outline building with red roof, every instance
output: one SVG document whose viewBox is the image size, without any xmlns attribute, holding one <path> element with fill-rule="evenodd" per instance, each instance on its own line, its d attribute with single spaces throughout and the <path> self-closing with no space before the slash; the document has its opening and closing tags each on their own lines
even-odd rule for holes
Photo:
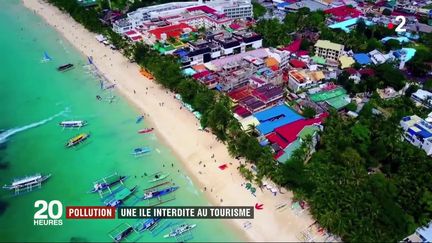
<svg viewBox="0 0 432 243">
<path fill-rule="evenodd" d="M 344 5 L 344 6 L 337 7 L 325 10 L 324 12 L 333 16 L 334 19 L 338 22 L 340 22 L 349 19 L 358 17 L 364 14 L 359 10 L 355 8 L 348 6 Z"/>
<path fill-rule="evenodd" d="M 293 42 L 286 46 L 281 49 L 281 50 L 285 50 L 290 52 L 293 53 L 294 53 L 300 50 L 300 46 L 301 46 L 302 39 L 297 39 L 293 41 Z"/>
<path fill-rule="evenodd" d="M 177 24 L 158 28 L 151 30 L 148 31 L 149 35 L 150 33 L 150 38 L 153 38 L 157 40 L 162 40 L 163 38 L 163 34 L 165 34 L 167 38 L 172 37 L 177 38 L 183 33 L 187 30 L 194 31 L 195 31 L 195 29 L 189 25 L 185 23 L 179 23 L 181 24 Z"/>
<path fill-rule="evenodd" d="M 290 65 L 294 68 L 302 68 L 302 69 L 306 67 L 307 67 L 306 63 L 300 60 L 296 59 L 293 59 L 289 61 Z"/>
<path fill-rule="evenodd" d="M 187 11 L 192 12 L 198 11 L 202 11 L 206 13 L 210 13 L 212 14 L 218 11 L 216 11 L 216 10 L 205 5 L 200 5 L 202 6 L 197 6 L 186 8 Z"/>
<path fill-rule="evenodd" d="M 272 143 L 277 143 L 282 150 L 297 139 L 299 134 L 305 127 L 313 125 L 320 125 L 328 115 L 328 113 L 322 113 L 318 118 L 308 119 L 301 119 L 287 124 L 277 128 L 271 133 L 265 136 Z"/>
</svg>

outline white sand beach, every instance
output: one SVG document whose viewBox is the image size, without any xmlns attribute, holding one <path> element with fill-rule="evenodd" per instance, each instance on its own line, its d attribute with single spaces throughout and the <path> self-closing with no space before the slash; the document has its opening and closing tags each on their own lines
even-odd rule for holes
<svg viewBox="0 0 432 243">
<path fill-rule="evenodd" d="M 263 210 L 255 210 L 255 218 L 251 220 L 226 220 L 250 241 L 299 241 L 298 236 L 311 225 L 314 221 L 306 210 L 298 215 L 291 208 L 292 193 L 282 190 L 283 194 L 278 193 L 275 197 L 270 191 L 257 189 L 256 198 L 242 185 L 245 181 L 238 172 L 239 161 L 230 157 L 224 144 L 218 142 L 213 134 L 198 130 L 198 121 L 187 109 L 180 109 L 181 103 L 173 98 L 174 94 L 164 89 L 153 81 L 147 79 L 140 74 L 138 65 L 130 62 L 117 51 L 114 51 L 95 40 L 95 34 L 88 31 L 69 16 L 63 13 L 56 8 L 42 1 L 36 0 L 22 0 L 26 7 L 43 17 L 47 23 L 55 28 L 78 49 L 86 56 L 92 56 L 95 64 L 110 80 L 116 83 L 118 91 L 146 115 L 145 119 L 150 122 L 157 132 L 157 136 L 169 146 L 176 154 L 190 174 L 194 183 L 202 190 L 214 205 L 233 206 L 251 206 L 257 203 L 264 204 Z M 283 202 L 289 203 L 281 210 L 276 210 L 277 205 Z M 229 165 L 226 170 L 219 170 L 218 166 L 225 163 Z M 246 230 L 243 225 L 246 221 L 250 221 L 250 227 Z M 324 239 L 317 236 L 314 240 L 319 242 Z"/>
</svg>

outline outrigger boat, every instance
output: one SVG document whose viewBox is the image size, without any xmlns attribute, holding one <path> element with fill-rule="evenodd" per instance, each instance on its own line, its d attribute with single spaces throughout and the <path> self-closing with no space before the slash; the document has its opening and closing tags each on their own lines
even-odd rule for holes
<svg viewBox="0 0 432 243">
<path fill-rule="evenodd" d="M 142 155 L 151 151 L 152 150 L 148 147 L 145 147 L 141 148 L 135 148 L 132 154 L 136 156 Z"/>
<path fill-rule="evenodd" d="M 91 134 L 83 133 L 81 134 L 80 134 L 72 138 L 67 142 L 65 146 L 68 148 L 75 146 L 81 143 L 87 139 L 90 135 Z"/>
<path fill-rule="evenodd" d="M 133 227 L 130 227 L 126 229 L 116 236 L 114 239 L 116 242 L 119 242 L 133 232 Z"/>
<path fill-rule="evenodd" d="M 103 191 L 107 189 L 116 184 L 121 183 L 128 178 L 125 176 L 115 175 L 117 176 L 112 175 L 114 176 L 108 177 L 103 179 L 98 182 L 95 182 L 93 189 L 89 192 L 92 193 L 94 193 Z"/>
<path fill-rule="evenodd" d="M 157 224 L 161 219 L 162 218 L 148 218 L 150 219 L 140 221 L 135 227 L 135 230 L 139 232 L 141 232 L 152 228 L 156 226 Z"/>
<path fill-rule="evenodd" d="M 155 128 L 148 128 L 144 129 L 138 130 L 138 133 L 143 134 L 152 132 L 154 129 Z"/>
<path fill-rule="evenodd" d="M 158 190 L 157 189 L 148 191 L 144 193 L 143 201 L 144 200 L 146 200 L 154 198 L 158 198 L 162 196 L 166 195 L 177 190 L 180 187 L 176 186 L 172 186 L 167 188 Z"/>
<path fill-rule="evenodd" d="M 87 122 L 83 120 L 79 120 L 75 121 L 63 121 L 59 123 L 59 125 L 65 128 L 80 128 L 88 124 L 87 123 Z"/>
<path fill-rule="evenodd" d="M 144 118 L 144 116 L 142 115 L 138 117 L 136 121 L 137 124 L 141 122 Z"/>
<path fill-rule="evenodd" d="M 196 224 L 183 224 L 178 227 L 170 232 L 169 234 L 163 236 L 165 237 L 163 238 L 176 237 L 185 233 L 191 230 L 196 227 Z"/>
<path fill-rule="evenodd" d="M 42 175 L 38 173 L 31 176 L 28 176 L 21 178 L 14 179 L 13 182 L 9 185 L 5 185 L 4 184 L 3 189 L 11 190 L 15 190 L 16 193 L 18 193 L 22 190 L 26 189 L 30 191 L 32 188 L 37 186 L 40 187 L 42 182 L 46 181 L 51 175 L 51 174 L 46 175 Z"/>
<path fill-rule="evenodd" d="M 117 207 L 121 205 L 125 199 L 126 199 L 136 191 L 137 187 L 138 186 L 134 186 L 132 189 L 124 188 L 120 191 L 114 195 L 114 198 L 105 201 L 104 203 L 106 206 Z"/>
<path fill-rule="evenodd" d="M 125 223 L 118 226 L 113 230 L 109 233 L 109 235 L 114 241 L 115 242 L 120 242 L 130 235 L 134 230 L 134 228 L 128 224 Z"/>
<path fill-rule="evenodd" d="M 75 66 L 73 64 L 67 63 L 69 64 L 65 64 L 58 67 L 57 70 L 62 72 L 70 70 Z"/>
<path fill-rule="evenodd" d="M 166 178 L 170 175 L 169 173 L 161 174 L 163 173 L 159 172 L 155 174 L 154 173 L 154 178 L 148 181 L 149 182 L 151 183 L 156 182 L 162 180 Z"/>
</svg>

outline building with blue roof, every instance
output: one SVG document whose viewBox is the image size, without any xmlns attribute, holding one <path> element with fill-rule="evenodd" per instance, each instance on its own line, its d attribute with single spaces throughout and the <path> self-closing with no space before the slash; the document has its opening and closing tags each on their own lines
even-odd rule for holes
<svg viewBox="0 0 432 243">
<path fill-rule="evenodd" d="M 256 127 L 259 132 L 263 135 L 273 132 L 277 128 L 290 123 L 294 122 L 298 120 L 303 119 L 303 117 L 285 105 L 279 105 L 254 114 L 255 118 L 261 123 Z"/>
<path fill-rule="evenodd" d="M 283 3 L 279 3 L 276 5 L 277 9 L 281 10 L 285 10 L 285 7 L 291 4 L 287 2 L 281 2 Z"/>
<path fill-rule="evenodd" d="M 426 121 L 415 115 L 411 116 L 403 117 L 400 123 L 401 126 L 404 131 L 403 137 L 409 142 L 415 146 L 420 148 L 424 150 L 429 157 L 432 153 L 432 125 Z"/>
<path fill-rule="evenodd" d="M 385 37 L 381 39 L 381 42 L 385 43 L 386 42 L 389 40 L 396 40 L 400 42 L 400 44 L 407 43 L 411 42 L 410 41 L 409 38 L 402 36 L 398 36 L 400 37 Z"/>
<path fill-rule="evenodd" d="M 400 59 L 405 62 L 407 62 L 413 58 L 416 52 L 416 49 L 412 48 L 403 48 L 398 52 L 400 52 L 401 56 L 400 54 Z"/>
<path fill-rule="evenodd" d="M 329 25 L 328 27 L 332 29 L 340 29 L 346 32 L 347 33 L 349 33 L 353 27 L 354 28 L 356 26 L 359 19 L 360 18 L 353 18 L 343 21 L 339 22 Z M 364 24 L 365 22 L 366 26 L 370 26 L 374 24 L 374 23 L 368 20 L 364 20 Z"/>
<path fill-rule="evenodd" d="M 357 63 L 361 64 L 362 65 L 366 65 L 371 63 L 372 61 L 368 55 L 364 53 L 356 53 L 358 54 L 354 54 L 353 57 Z"/>
</svg>

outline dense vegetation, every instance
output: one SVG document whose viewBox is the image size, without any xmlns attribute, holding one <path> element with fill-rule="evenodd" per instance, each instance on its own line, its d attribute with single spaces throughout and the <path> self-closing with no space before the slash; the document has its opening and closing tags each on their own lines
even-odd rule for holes
<svg viewBox="0 0 432 243">
<path fill-rule="evenodd" d="M 211 90 L 182 75 L 176 58 L 169 56 L 163 56 L 146 46 L 139 44 L 128 50 L 136 62 L 150 71 L 161 85 L 182 95 L 184 101 L 189 103 L 198 111 L 202 113 L 202 125 L 211 129 L 218 139 L 226 143 L 232 156 L 241 156 L 258 167 L 258 173 L 255 177 L 244 165 L 238 169 L 247 179 L 260 184 L 260 179 L 265 176 L 269 177 L 277 183 L 296 192 L 296 197 L 306 199 L 311 206 L 311 212 L 321 225 L 348 241 L 398 241 L 413 231 L 415 227 L 425 223 L 432 218 L 432 162 L 423 151 L 401 140 L 401 131 L 397 129 L 401 116 L 416 114 L 424 116 L 426 111 L 420 110 L 406 97 L 384 102 L 375 97 L 362 110 L 358 119 L 343 118 L 334 111 L 327 120 L 316 153 L 310 156 L 309 151 L 310 137 L 303 144 L 285 164 L 279 166 L 273 159 L 273 155 L 268 147 L 261 147 L 253 135 L 255 129 L 242 130 L 239 123 L 233 116 L 229 99 L 222 94 Z M 373 48 L 385 48 L 372 39 L 380 37 L 384 31 L 380 27 L 364 29 L 360 26 L 352 35 L 359 35 L 360 40 L 341 32 L 331 31 L 322 25 L 324 16 L 321 12 L 311 13 L 305 9 L 296 14 L 288 14 L 285 23 L 272 26 L 273 20 L 261 20 L 255 29 L 264 35 L 266 45 L 271 46 L 288 43 L 290 39 L 288 33 L 305 29 L 320 28 L 321 34 L 328 39 L 341 43 L 346 43 L 356 50 L 367 50 Z M 91 31 L 109 33 L 107 28 L 99 24 L 96 10 L 79 8 L 72 0 L 48 0 L 70 14 Z M 375 68 L 384 72 L 376 76 L 386 84 L 398 86 L 401 76 L 384 65 Z M 372 112 L 374 107 L 381 111 L 383 115 L 376 115 Z M 429 40 L 424 40 L 424 46 L 430 45 Z M 125 42 L 120 39 L 116 39 L 120 44 Z M 417 87 L 411 85 L 410 92 Z M 120 37 L 112 35 L 113 39 Z"/>
<path fill-rule="evenodd" d="M 298 32 L 309 29 L 316 30 L 324 25 L 325 16 L 323 11 L 310 12 L 308 8 L 302 8 L 296 13 L 287 13 L 283 23 L 281 23 L 276 19 L 263 19 L 259 21 L 254 29 L 255 31 L 263 36 L 263 40 L 264 46 L 270 47 L 268 46 L 276 47 L 276 46 L 289 44 L 293 40 L 292 35 Z"/>
<path fill-rule="evenodd" d="M 312 12 L 307 8 L 301 8 L 298 12 L 294 13 L 291 12 L 286 14 L 283 23 L 280 23 L 277 19 L 265 20 L 259 20 L 255 28 L 255 31 L 263 36 L 265 45 L 274 47 L 288 44 L 296 33 L 312 32 L 319 33 L 320 39 L 329 40 L 336 43 L 343 43 L 347 49 L 352 49 L 356 52 L 367 52 L 376 49 L 381 50 L 385 50 L 386 46 L 382 44 L 379 40 L 386 36 L 393 35 L 394 31 L 387 28 L 381 25 L 366 26 L 365 21 L 360 20 L 355 29 L 349 33 L 347 33 L 341 30 L 333 30 L 327 27 L 325 23 L 326 17 L 324 11 L 316 11 Z M 389 44 L 395 44 L 391 40 Z"/>
<path fill-rule="evenodd" d="M 432 177 L 432 164 L 430 158 L 421 150 L 401 140 L 401 131 L 397 129 L 401 116 L 414 114 L 422 114 L 408 98 L 403 97 L 392 101 L 385 102 L 374 100 L 368 103 L 356 120 L 343 118 L 334 113 L 327 119 L 318 149 L 309 162 L 305 166 L 302 155 L 293 156 L 290 161 L 281 167 L 283 178 L 279 183 L 295 190 L 299 196 L 306 198 L 311 205 L 311 212 L 324 227 L 337 234 L 347 241 L 359 241 L 363 242 L 378 241 L 399 241 L 419 225 L 427 223 L 432 217 L 431 183 Z M 392 114 L 388 119 L 383 115 L 374 115 L 371 108 L 378 105 Z"/>
<path fill-rule="evenodd" d="M 253 7 L 253 16 L 256 20 L 257 19 L 260 17 L 264 16 L 267 11 L 267 9 L 263 6 L 257 2 L 253 1 L 252 3 Z"/>
<path fill-rule="evenodd" d="M 337 79 L 336 82 L 344 87 L 350 94 L 354 94 L 364 92 L 374 92 L 378 88 L 382 89 L 387 87 L 391 87 L 396 90 L 400 90 L 405 87 L 407 81 L 404 75 L 400 70 L 395 68 L 391 63 L 385 63 L 380 65 L 374 66 L 369 66 L 373 73 L 372 75 L 365 74 L 361 75 L 361 81 L 356 84 L 354 80 L 349 78 L 350 74 L 345 71 L 340 74 Z"/>
</svg>

